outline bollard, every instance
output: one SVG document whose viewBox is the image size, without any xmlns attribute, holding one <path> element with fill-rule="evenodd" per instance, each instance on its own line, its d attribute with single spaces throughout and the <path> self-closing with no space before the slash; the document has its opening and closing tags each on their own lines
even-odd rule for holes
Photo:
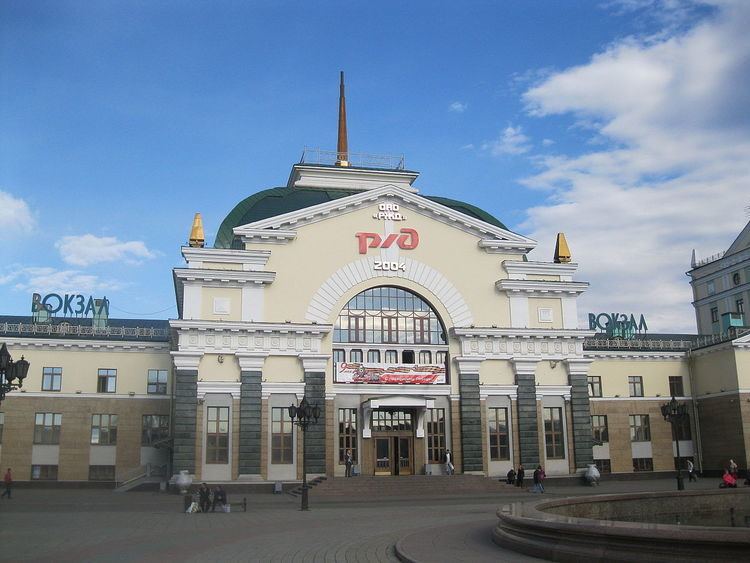
<svg viewBox="0 0 750 563">
<path fill-rule="evenodd" d="M 243 497 L 243 512 L 246 512 L 247 510 L 247 498 L 245 497 Z"/>
</svg>

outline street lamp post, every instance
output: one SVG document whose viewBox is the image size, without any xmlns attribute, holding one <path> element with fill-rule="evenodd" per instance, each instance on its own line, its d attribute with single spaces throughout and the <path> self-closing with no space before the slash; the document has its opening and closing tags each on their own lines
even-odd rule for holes
<svg viewBox="0 0 750 563">
<path fill-rule="evenodd" d="M 674 395 L 671 400 L 660 407 L 664 419 L 671 424 L 672 436 L 676 444 L 677 466 L 677 486 L 678 490 L 684 490 L 684 482 L 681 471 L 681 457 L 679 447 L 679 436 L 676 432 L 676 425 L 683 424 L 688 415 L 687 412 L 687 405 L 683 403 L 678 403 Z"/>
<path fill-rule="evenodd" d="M 29 362 L 24 359 L 24 355 L 20 360 L 14 362 L 9 352 L 5 343 L 0 348 L 0 402 L 3 401 L 7 393 L 14 389 L 21 388 L 23 381 L 26 377 L 29 369 Z"/>
<path fill-rule="evenodd" d="M 303 477 L 301 503 L 301 510 L 306 512 L 309 508 L 308 499 L 308 489 L 306 469 L 306 449 L 305 445 L 306 437 L 306 431 L 309 425 L 317 423 L 321 411 L 317 405 L 310 405 L 304 397 L 298 406 L 293 404 L 288 407 L 288 411 L 293 424 L 297 425 L 303 431 L 302 468 Z"/>
</svg>

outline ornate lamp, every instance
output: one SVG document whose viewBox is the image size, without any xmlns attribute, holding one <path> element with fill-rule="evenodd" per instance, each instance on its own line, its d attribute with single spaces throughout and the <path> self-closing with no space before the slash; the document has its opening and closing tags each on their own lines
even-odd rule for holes
<svg viewBox="0 0 750 563">
<path fill-rule="evenodd" d="M 679 437 L 676 432 L 676 426 L 683 424 L 687 416 L 687 405 L 683 403 L 678 403 L 674 395 L 669 402 L 660 406 L 661 412 L 665 420 L 671 424 L 672 436 L 676 444 L 677 464 L 677 486 L 678 490 L 684 490 L 684 482 L 681 471 L 681 457 L 679 447 Z"/>
<path fill-rule="evenodd" d="M 303 449 L 302 453 L 303 473 L 303 477 L 301 501 L 301 510 L 305 511 L 309 509 L 308 492 L 308 488 L 306 472 L 306 462 L 305 433 L 309 425 L 316 424 L 320 415 L 320 409 L 317 404 L 311 406 L 304 396 L 299 405 L 291 404 L 288 408 L 288 413 L 293 424 L 297 425 L 303 432 Z"/>
<path fill-rule="evenodd" d="M 22 387 L 23 381 L 27 376 L 30 365 L 28 361 L 22 356 L 21 360 L 14 362 L 9 352 L 5 343 L 0 348 L 0 402 L 4 399 L 6 394 L 12 390 L 17 389 Z"/>
</svg>

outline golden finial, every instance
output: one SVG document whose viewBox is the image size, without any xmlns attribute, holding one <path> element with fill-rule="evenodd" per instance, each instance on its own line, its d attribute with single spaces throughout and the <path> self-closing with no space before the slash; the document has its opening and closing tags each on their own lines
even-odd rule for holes
<svg viewBox="0 0 750 563">
<path fill-rule="evenodd" d="M 557 238 L 555 249 L 554 258 L 555 263 L 571 263 L 571 255 L 564 233 L 558 233 Z"/>
<path fill-rule="evenodd" d="M 336 166 L 347 167 L 349 166 L 348 157 L 348 143 L 346 117 L 345 91 L 344 82 L 344 72 L 340 71 L 340 88 L 339 107 L 338 130 L 337 155 Z"/>
<path fill-rule="evenodd" d="M 189 240 L 189 247 L 199 247 L 201 248 L 205 246 L 205 238 L 201 214 L 199 213 L 195 213 Z"/>
</svg>

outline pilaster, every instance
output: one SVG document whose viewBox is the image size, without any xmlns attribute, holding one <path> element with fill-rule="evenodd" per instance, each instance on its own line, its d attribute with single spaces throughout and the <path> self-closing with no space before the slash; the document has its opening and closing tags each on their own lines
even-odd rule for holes
<svg viewBox="0 0 750 563">
<path fill-rule="evenodd" d="M 239 453 L 239 474 L 245 478 L 261 478 L 262 468 L 262 395 L 262 371 L 265 360 L 268 354 L 264 353 L 236 353 L 241 371 L 240 380 Z"/>
<path fill-rule="evenodd" d="M 479 356 L 463 357 L 455 357 L 459 375 L 460 417 L 460 432 L 463 472 L 484 472 L 482 444 L 483 438 L 481 414 L 479 380 L 479 369 L 484 357 Z"/>
<path fill-rule="evenodd" d="M 304 368 L 305 397 L 308 403 L 319 406 L 320 416 L 316 424 L 311 424 L 304 433 L 305 447 L 305 454 L 307 462 L 307 472 L 314 474 L 326 474 L 326 434 L 327 407 L 325 393 L 325 369 L 331 356 L 316 354 L 306 354 L 298 356 Z"/>
<path fill-rule="evenodd" d="M 588 464 L 593 463 L 593 443 L 591 429 L 591 413 L 587 378 L 590 366 L 593 360 L 581 358 L 568 359 L 565 363 L 568 370 L 571 393 L 570 405 L 572 422 L 575 465 L 576 469 L 586 468 Z"/>
<path fill-rule="evenodd" d="M 535 371 L 540 358 L 513 359 L 512 361 L 516 377 L 517 391 L 517 405 L 519 436 L 519 450 L 520 463 L 529 468 L 536 467 L 539 463 L 540 456 L 536 389 L 535 384 Z"/>
<path fill-rule="evenodd" d="M 185 470 L 194 475 L 196 471 L 196 438 L 197 394 L 198 367 L 202 354 L 198 354 L 175 351 L 171 353 L 175 367 L 173 409 L 172 420 L 173 454 L 173 470 L 175 474 Z"/>
</svg>

